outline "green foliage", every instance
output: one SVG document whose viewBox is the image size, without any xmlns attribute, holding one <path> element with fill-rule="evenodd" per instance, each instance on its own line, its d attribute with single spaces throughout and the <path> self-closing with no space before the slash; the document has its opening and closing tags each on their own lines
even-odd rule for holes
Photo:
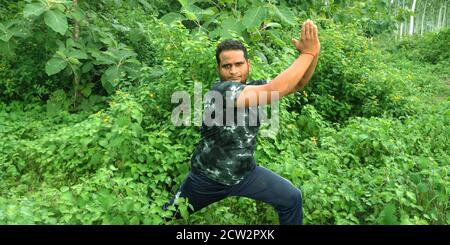
<svg viewBox="0 0 450 245">
<path fill-rule="evenodd" d="M 289 65 L 298 53 L 288 42 L 298 31 L 297 22 L 313 16 L 319 27 L 322 49 L 316 73 L 307 88 L 284 99 L 280 104 L 280 128 L 278 134 L 258 139 L 256 157 L 257 163 L 280 174 L 302 190 L 305 224 L 449 224 L 449 107 L 447 31 L 393 42 L 389 40 L 366 38 L 390 29 L 391 21 L 382 8 L 387 1 L 327 1 L 333 4 L 324 6 L 322 1 L 150 1 L 79 1 L 79 7 L 74 9 L 71 1 L 43 1 L 18 1 L 0 9 L 0 48 L 3 55 L 0 62 L 0 223 L 11 224 L 278 224 L 278 216 L 270 205 L 245 198 L 228 198 L 188 216 L 188 201 L 180 198 L 176 206 L 165 211 L 161 208 L 178 189 L 189 170 L 190 157 L 200 137 L 198 126 L 175 127 L 170 120 L 172 109 L 171 95 L 176 91 L 186 91 L 194 98 L 194 83 L 200 83 L 205 93 L 216 79 L 215 48 L 221 38 L 237 36 L 248 45 L 252 68 L 251 79 L 272 79 Z M 80 39 L 76 40 L 73 34 L 75 20 L 80 23 Z M 176 213 L 181 214 L 180 220 L 171 218 Z M 356 16 L 356 24 L 347 23 Z"/>
<path fill-rule="evenodd" d="M 83 98 L 88 98 L 92 91 L 92 79 L 101 73 L 101 84 L 109 95 L 119 87 L 126 77 L 130 81 L 136 78 L 140 62 L 135 59 L 136 53 L 124 44 L 119 42 L 109 33 L 111 29 L 107 27 L 101 28 L 102 22 L 106 22 L 107 18 L 102 15 L 101 19 L 94 11 L 95 5 L 91 6 L 86 3 L 74 6 L 71 1 L 56 1 L 38 0 L 27 4 L 23 9 L 23 17 L 5 23 L 0 23 L 0 47 L 14 56 L 14 48 L 21 38 L 27 38 L 42 29 L 54 31 L 60 35 L 36 36 L 40 43 L 44 41 L 44 49 L 39 51 L 39 57 L 33 56 L 33 60 L 45 56 L 51 56 L 45 65 L 45 73 L 49 76 L 66 72 L 60 76 L 65 79 L 70 78 L 74 79 L 70 93 L 72 109 L 76 111 Z M 74 24 L 69 28 L 68 20 Z M 25 39 L 32 42 L 34 38 Z"/>
<path fill-rule="evenodd" d="M 450 29 L 447 29 L 437 33 L 425 33 L 423 37 L 411 37 L 402 39 L 396 46 L 396 49 L 401 52 L 404 56 L 411 60 L 417 60 L 428 63 L 435 64 L 446 62 L 448 65 L 450 61 L 450 55 L 448 51 L 450 40 Z"/>
</svg>

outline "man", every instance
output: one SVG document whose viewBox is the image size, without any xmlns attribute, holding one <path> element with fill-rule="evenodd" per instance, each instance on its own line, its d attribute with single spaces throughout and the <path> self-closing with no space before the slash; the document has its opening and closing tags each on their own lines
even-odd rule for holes
<svg viewBox="0 0 450 245">
<path fill-rule="evenodd" d="M 275 208 L 279 215 L 280 224 L 302 224 L 302 198 L 301 191 L 290 182 L 284 178 L 263 167 L 257 166 L 253 154 L 256 147 L 256 137 L 259 127 L 259 123 L 252 126 L 246 123 L 240 126 L 232 125 L 219 125 L 216 121 L 206 126 L 205 117 L 201 130 L 202 138 L 196 148 L 191 159 L 192 169 L 175 196 L 165 206 L 173 204 L 176 198 L 181 197 L 187 198 L 195 212 L 208 205 L 230 196 L 242 196 L 269 203 Z M 226 107 L 231 105 L 235 111 L 243 108 L 245 121 L 252 115 L 248 108 L 266 104 L 290 94 L 304 87 L 313 75 L 317 62 L 320 49 L 317 27 L 309 20 L 302 24 L 300 40 L 292 39 L 297 50 L 301 53 L 292 65 L 270 82 L 262 81 L 253 81 L 246 83 L 250 68 L 246 47 L 238 41 L 227 40 L 219 44 L 216 51 L 217 68 L 221 80 L 210 89 L 225 97 L 221 118 L 226 118 Z M 271 96 L 273 92 L 278 92 L 278 97 Z M 205 113 L 210 110 L 206 106 Z M 233 118 L 233 122 L 239 121 Z"/>
</svg>

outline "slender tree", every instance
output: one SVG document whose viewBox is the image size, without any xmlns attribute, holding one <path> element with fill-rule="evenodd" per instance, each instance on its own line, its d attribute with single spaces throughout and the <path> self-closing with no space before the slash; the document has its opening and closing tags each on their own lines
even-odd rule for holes
<svg viewBox="0 0 450 245">
<path fill-rule="evenodd" d="M 409 31 L 409 35 L 413 35 L 414 33 L 414 16 L 416 5 L 416 0 L 413 0 L 412 6 L 411 7 L 410 24 Z"/>
<path fill-rule="evenodd" d="M 424 24 L 425 22 L 426 12 L 428 4 L 428 0 L 426 0 L 424 6 L 423 12 L 422 15 L 421 26 L 420 30 L 421 30 L 420 34 L 423 35 L 424 31 Z"/>
</svg>

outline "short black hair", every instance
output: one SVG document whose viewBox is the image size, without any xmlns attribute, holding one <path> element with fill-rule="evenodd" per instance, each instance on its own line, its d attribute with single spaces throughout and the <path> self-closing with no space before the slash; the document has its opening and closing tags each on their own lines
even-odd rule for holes
<svg viewBox="0 0 450 245">
<path fill-rule="evenodd" d="M 218 66 L 220 63 L 220 59 L 219 57 L 221 52 L 229 50 L 242 50 L 244 54 L 245 59 L 248 60 L 248 55 L 247 50 L 243 43 L 237 40 L 228 39 L 218 44 L 218 45 L 216 49 L 216 59 Z"/>
</svg>

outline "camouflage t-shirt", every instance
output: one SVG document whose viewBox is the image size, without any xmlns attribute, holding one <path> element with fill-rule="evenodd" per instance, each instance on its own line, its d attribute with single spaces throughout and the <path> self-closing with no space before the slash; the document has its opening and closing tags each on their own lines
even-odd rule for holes
<svg viewBox="0 0 450 245">
<path fill-rule="evenodd" d="M 220 183 L 227 185 L 233 185 L 239 183 L 249 172 L 255 168 L 256 164 L 253 154 L 256 146 L 256 136 L 258 132 L 260 124 L 260 118 L 263 106 L 247 108 L 236 108 L 235 103 L 241 91 L 248 85 L 260 85 L 268 83 L 264 80 L 250 81 L 246 84 L 230 81 L 218 82 L 213 85 L 209 93 L 215 90 L 216 95 L 221 97 L 210 96 L 210 98 L 205 97 L 205 107 L 201 132 L 202 137 L 193 154 L 191 159 L 192 171 L 200 173 Z M 227 113 L 234 112 L 227 119 Z M 214 99 L 221 99 L 222 101 L 217 101 Z"/>
</svg>

